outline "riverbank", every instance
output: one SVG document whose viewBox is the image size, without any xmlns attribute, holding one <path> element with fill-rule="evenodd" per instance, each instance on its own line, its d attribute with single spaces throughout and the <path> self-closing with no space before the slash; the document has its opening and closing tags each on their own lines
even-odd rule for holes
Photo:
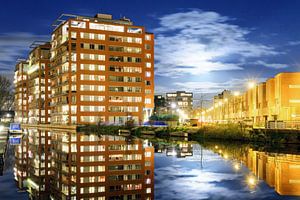
<svg viewBox="0 0 300 200">
<path fill-rule="evenodd" d="M 122 134 L 134 136 L 138 137 L 145 136 L 149 136 L 167 139 L 171 137 L 188 137 L 192 140 L 196 141 L 209 140 L 223 140 L 230 141 L 253 142 L 258 142 L 268 144 L 274 144 L 278 143 L 287 144 L 300 144 L 300 130 L 296 130 L 276 129 L 258 129 L 246 128 L 237 124 L 220 124 L 218 125 L 213 125 L 201 127 L 139 127 L 117 126 L 95 125 L 90 125 L 79 127 L 77 127 L 77 131 L 82 132 L 100 134 L 98 135 L 113 134 L 118 135 Z"/>
<path fill-rule="evenodd" d="M 258 142 L 268 144 L 274 144 L 278 143 L 287 144 L 300 144 L 300 130 L 275 129 L 260 129 L 244 128 L 237 124 L 225 124 L 221 125 L 208 126 L 197 129 L 197 131 L 190 135 L 191 139 L 196 141 L 207 140 L 222 140 L 233 141 L 254 142 Z"/>
</svg>

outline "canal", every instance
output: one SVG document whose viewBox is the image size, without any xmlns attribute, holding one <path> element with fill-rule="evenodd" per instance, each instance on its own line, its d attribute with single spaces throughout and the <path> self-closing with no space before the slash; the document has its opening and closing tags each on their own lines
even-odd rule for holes
<svg viewBox="0 0 300 200">
<path fill-rule="evenodd" d="M 174 138 L 167 140 L 155 138 L 140 138 L 106 135 L 99 135 L 88 133 L 76 132 L 76 130 L 57 130 L 29 129 L 24 131 L 23 139 L 20 145 L 10 146 L 7 151 L 3 176 L 0 176 L 0 200 L 28 199 L 28 196 L 44 199 L 50 198 L 55 199 L 108 199 L 112 200 L 123 199 L 144 199 L 173 200 L 221 199 L 300 199 L 300 158 L 298 146 L 282 147 L 270 147 L 238 143 L 216 142 L 202 142 L 188 141 L 184 138 Z"/>
<path fill-rule="evenodd" d="M 200 144 L 196 142 L 187 142 L 175 141 L 164 144 L 160 142 L 155 145 L 155 199 L 161 200 L 174 199 L 185 199 L 189 200 L 200 199 L 300 199 L 300 155 L 297 155 L 297 147 L 293 147 L 290 151 L 287 148 L 283 154 L 281 150 L 268 151 L 269 148 L 259 147 L 252 147 L 251 145 L 214 142 L 208 142 Z"/>
</svg>

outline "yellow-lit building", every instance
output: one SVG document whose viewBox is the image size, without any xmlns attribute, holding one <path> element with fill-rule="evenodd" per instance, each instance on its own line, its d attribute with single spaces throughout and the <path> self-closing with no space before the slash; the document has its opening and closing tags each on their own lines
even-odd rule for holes
<svg viewBox="0 0 300 200">
<path fill-rule="evenodd" d="M 264 82 L 257 84 L 253 83 L 249 83 L 248 88 L 244 93 L 235 92 L 231 92 L 227 90 L 218 95 L 213 100 L 213 106 L 200 114 L 202 115 L 199 119 L 208 123 L 226 123 L 231 122 L 235 123 L 242 122 L 256 127 L 271 128 L 300 128 L 300 72 L 286 72 L 284 73 L 280 73 Z M 226 95 L 222 94 L 226 92 Z"/>
</svg>

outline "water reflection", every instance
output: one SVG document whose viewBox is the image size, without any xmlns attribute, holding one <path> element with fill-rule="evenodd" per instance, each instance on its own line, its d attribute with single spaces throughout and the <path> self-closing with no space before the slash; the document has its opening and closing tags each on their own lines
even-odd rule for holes
<svg viewBox="0 0 300 200">
<path fill-rule="evenodd" d="M 300 164 L 299 155 L 292 153 L 287 153 L 288 149 L 284 149 L 284 154 L 280 151 L 274 152 L 267 152 L 272 148 L 266 148 L 260 149 L 249 145 L 216 143 L 215 142 L 198 144 L 194 142 L 171 142 L 167 143 L 159 141 L 153 143 L 156 151 L 155 158 L 155 199 L 231 199 L 235 198 L 240 199 L 300 199 L 294 195 L 300 195 Z M 177 146 L 191 146 L 192 153 L 189 156 L 182 158 L 176 155 L 170 156 L 166 152 Z"/>
<path fill-rule="evenodd" d="M 146 200 L 154 199 L 154 149 L 148 141 L 134 138 L 129 139 L 119 136 L 104 136 L 86 133 L 80 133 L 73 130 L 55 130 L 37 129 L 33 128 L 24 130 L 22 144 L 16 147 L 15 154 L 16 158 L 15 167 L 15 177 L 19 187 L 28 189 L 29 194 L 32 199 L 87 199 L 102 200 L 106 199 L 113 200 L 148 199 Z"/>
<path fill-rule="evenodd" d="M 246 166 L 254 175 L 247 178 L 247 182 L 249 186 L 254 187 L 257 183 L 257 179 L 264 180 L 269 186 L 274 188 L 279 194 L 284 195 L 300 195 L 300 156 L 292 148 L 290 154 L 287 148 L 282 151 L 273 146 L 273 153 L 270 148 L 266 148 L 252 147 L 248 145 L 221 145 L 217 146 L 212 144 L 206 143 L 204 146 L 225 158 L 232 160 L 237 163 L 240 162 Z M 236 164 L 234 164 L 234 169 L 239 167 L 235 167 Z"/>
<path fill-rule="evenodd" d="M 276 149 L 265 147 L 257 147 L 249 145 L 208 142 L 203 143 L 191 142 L 180 139 L 168 141 L 155 138 L 147 139 L 107 135 L 103 136 L 66 129 L 56 129 L 30 128 L 24 130 L 21 144 L 15 147 L 15 162 L 14 171 L 15 179 L 19 188 L 26 189 L 32 199 L 82 199 L 107 200 L 154 199 L 234 199 L 296 199 L 297 197 L 290 195 L 300 195 L 300 161 L 297 147 L 290 152 L 287 148 Z"/>
</svg>

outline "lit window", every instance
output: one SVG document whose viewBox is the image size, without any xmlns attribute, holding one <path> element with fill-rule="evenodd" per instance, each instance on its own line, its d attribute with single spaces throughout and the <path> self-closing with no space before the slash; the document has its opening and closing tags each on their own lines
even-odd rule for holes
<svg viewBox="0 0 300 200">
<path fill-rule="evenodd" d="M 151 72 L 147 71 L 146 72 L 146 77 L 151 77 Z"/>
<path fill-rule="evenodd" d="M 151 188 L 147 188 L 146 191 L 147 194 L 151 193 Z"/>
<path fill-rule="evenodd" d="M 146 35 L 145 38 L 147 40 L 151 40 L 151 35 Z"/>
<path fill-rule="evenodd" d="M 151 157 L 151 152 L 145 152 L 145 157 Z"/>
<path fill-rule="evenodd" d="M 151 104 L 151 98 L 145 98 L 145 104 Z"/>
</svg>

